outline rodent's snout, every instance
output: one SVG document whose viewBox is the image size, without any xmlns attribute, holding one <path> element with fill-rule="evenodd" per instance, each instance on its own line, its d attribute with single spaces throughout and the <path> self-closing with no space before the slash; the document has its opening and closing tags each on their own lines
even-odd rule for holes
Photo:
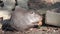
<svg viewBox="0 0 60 34">
<path fill-rule="evenodd" d="M 39 25 L 34 25 L 33 29 L 34 28 L 38 28 Z"/>
<path fill-rule="evenodd" d="M 36 25 L 35 23 L 33 28 L 39 28 L 37 27 L 42 26 L 42 22 L 40 20 L 39 23 L 38 21 Z"/>
<path fill-rule="evenodd" d="M 39 22 L 34 22 L 33 24 L 33 28 L 37 28 L 39 26 L 38 23 Z"/>
</svg>

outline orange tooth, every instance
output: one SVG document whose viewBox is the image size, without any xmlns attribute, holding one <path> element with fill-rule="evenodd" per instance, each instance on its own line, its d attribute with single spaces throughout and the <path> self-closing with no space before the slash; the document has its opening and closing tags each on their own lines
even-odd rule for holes
<svg viewBox="0 0 60 34">
<path fill-rule="evenodd" d="M 42 21 L 38 21 L 40 22 L 37 24 L 41 26 L 42 25 Z"/>
</svg>

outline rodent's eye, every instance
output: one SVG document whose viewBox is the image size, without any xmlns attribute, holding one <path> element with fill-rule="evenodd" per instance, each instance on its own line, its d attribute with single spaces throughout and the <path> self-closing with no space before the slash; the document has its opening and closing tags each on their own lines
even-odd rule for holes
<svg viewBox="0 0 60 34">
<path fill-rule="evenodd" d="M 33 12 L 30 12 L 30 14 L 33 14 Z"/>
<path fill-rule="evenodd" d="M 30 11 L 30 14 L 34 14 L 33 10 L 31 13 Z"/>
</svg>

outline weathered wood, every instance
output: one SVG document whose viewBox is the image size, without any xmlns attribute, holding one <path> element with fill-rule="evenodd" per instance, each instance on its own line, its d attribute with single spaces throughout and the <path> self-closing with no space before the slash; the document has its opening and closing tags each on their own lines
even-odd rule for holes
<svg viewBox="0 0 60 34">
<path fill-rule="evenodd" d="M 57 8 L 47 11 L 46 16 L 46 20 L 45 20 L 47 24 L 58 26 L 60 26 L 60 8 L 55 9 Z"/>
</svg>

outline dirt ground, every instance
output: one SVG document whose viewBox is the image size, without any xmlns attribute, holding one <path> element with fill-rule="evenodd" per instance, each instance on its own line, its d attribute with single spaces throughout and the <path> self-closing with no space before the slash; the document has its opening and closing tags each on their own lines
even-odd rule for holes
<svg viewBox="0 0 60 34">
<path fill-rule="evenodd" d="M 51 27 L 44 26 L 40 27 L 40 29 L 33 28 L 33 29 L 28 31 L 25 33 L 24 34 L 60 34 L 60 28 L 56 27 Z M 14 31 L 16 32 L 7 31 L 7 33 L 5 30 L 5 32 L 0 29 L 0 34 L 22 34 L 24 33 L 18 32 Z"/>
</svg>

